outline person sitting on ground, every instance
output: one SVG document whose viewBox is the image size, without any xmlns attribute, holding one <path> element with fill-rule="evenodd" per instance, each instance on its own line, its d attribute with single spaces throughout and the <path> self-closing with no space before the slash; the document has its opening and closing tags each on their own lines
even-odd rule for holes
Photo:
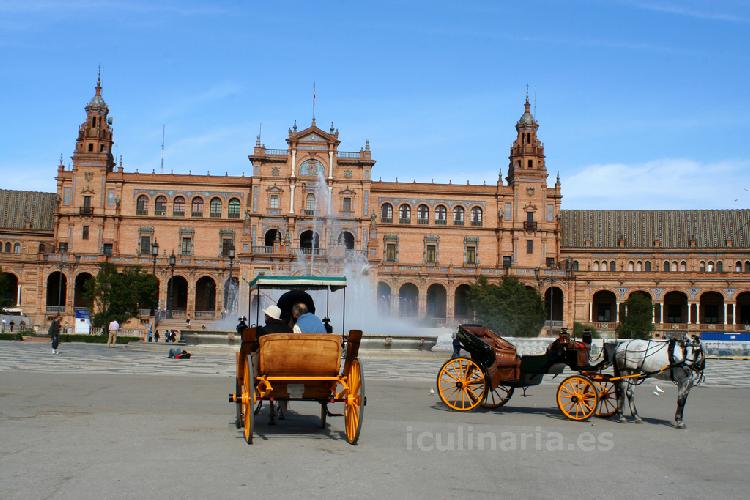
<svg viewBox="0 0 750 500">
<path fill-rule="evenodd" d="M 190 359 L 192 354 L 183 349 L 177 348 L 170 348 L 169 352 L 168 357 L 174 359 Z"/>
<path fill-rule="evenodd" d="M 258 334 L 261 335 L 271 333 L 291 333 L 292 329 L 281 318 L 282 311 L 277 305 L 270 305 L 263 311 L 265 316 L 265 322 L 264 326 L 260 328 Z"/>
<path fill-rule="evenodd" d="M 293 333 L 327 333 L 323 322 L 314 314 L 308 311 L 307 306 L 303 303 L 298 303 L 293 306 L 292 312 L 292 316 L 295 322 L 293 329 Z"/>
</svg>

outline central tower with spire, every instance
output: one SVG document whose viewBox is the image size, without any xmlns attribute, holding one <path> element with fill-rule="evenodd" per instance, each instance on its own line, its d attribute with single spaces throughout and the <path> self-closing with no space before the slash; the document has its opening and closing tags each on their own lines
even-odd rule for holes
<svg viewBox="0 0 750 500">
<path fill-rule="evenodd" d="M 80 125 L 73 158 L 74 170 L 81 166 L 97 166 L 111 173 L 115 164 L 112 153 L 113 137 L 112 120 L 108 115 L 109 109 L 102 96 L 101 76 L 99 72 L 95 89 L 95 94 L 85 107 L 86 115 L 86 121 Z"/>
<path fill-rule="evenodd" d="M 512 185 L 518 179 L 528 179 L 536 182 L 543 179 L 546 183 L 547 175 L 543 143 L 538 139 L 537 134 L 539 124 L 531 113 L 529 100 L 527 94 L 524 105 L 524 112 L 516 124 L 517 136 L 511 147 L 509 161 L 508 182 Z"/>
</svg>

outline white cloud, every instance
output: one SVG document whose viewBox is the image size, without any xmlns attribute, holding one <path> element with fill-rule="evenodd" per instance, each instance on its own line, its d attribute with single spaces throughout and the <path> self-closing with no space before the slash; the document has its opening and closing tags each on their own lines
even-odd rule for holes
<svg viewBox="0 0 750 500">
<path fill-rule="evenodd" d="M 630 164 L 620 163 L 596 164 L 584 167 L 571 176 L 562 178 L 563 207 L 581 209 L 722 209 L 750 207 L 750 174 L 750 160 L 726 160 L 707 163 L 684 159 L 661 159 L 642 163 Z"/>
<path fill-rule="evenodd" d="M 702 2 L 684 2 L 680 3 L 668 2 L 658 2 L 651 0 L 648 2 L 635 2 L 632 6 L 642 9 L 663 13 L 705 20 L 738 23 L 748 23 L 750 21 L 747 17 L 716 11 L 716 2 L 712 0 L 708 3 Z"/>
</svg>

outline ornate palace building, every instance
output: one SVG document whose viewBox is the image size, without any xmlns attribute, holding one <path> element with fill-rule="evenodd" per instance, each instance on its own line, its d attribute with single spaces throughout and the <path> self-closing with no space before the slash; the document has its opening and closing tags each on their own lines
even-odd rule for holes
<svg viewBox="0 0 750 500">
<path fill-rule="evenodd" d="M 493 281 L 512 275 L 544 295 L 551 326 L 593 323 L 601 330 L 613 330 L 624 311 L 624 302 L 632 293 L 648 295 L 653 301 L 656 330 L 735 331 L 750 329 L 750 210 L 628 211 L 561 210 L 562 189 L 559 177 L 550 188 L 544 150 L 527 98 L 510 149 L 507 178 L 490 185 L 471 185 L 372 181 L 374 164 L 369 142 L 356 152 L 339 151 L 339 130 L 319 128 L 314 120 L 306 129 L 290 128 L 284 149 L 267 149 L 259 138 L 248 157 L 253 169 L 251 177 L 127 172 L 112 156 L 113 127 L 99 81 L 94 96 L 86 106 L 86 117 L 79 129 L 70 169 L 58 165 L 56 194 L 0 190 L 0 267 L 14 285 L 9 300 L 40 325 L 60 311 L 70 320 L 78 308 L 88 308 L 83 290 L 102 262 L 142 267 L 159 277 L 159 307 L 177 317 L 189 316 L 198 321 L 217 318 L 225 309 L 225 290 L 230 282 L 241 283 L 260 273 L 303 272 L 324 262 L 332 269 L 353 257 L 369 262 L 381 312 L 443 325 L 471 318 L 466 299 L 467 286 L 482 275 Z M 247 288 L 240 285 L 240 310 L 247 309 Z"/>
</svg>

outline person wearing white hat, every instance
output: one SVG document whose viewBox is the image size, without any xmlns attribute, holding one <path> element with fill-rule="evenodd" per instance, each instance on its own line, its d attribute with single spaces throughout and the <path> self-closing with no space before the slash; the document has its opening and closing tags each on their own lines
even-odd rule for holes
<svg viewBox="0 0 750 500">
<path fill-rule="evenodd" d="M 276 305 L 271 305 L 266 308 L 263 311 L 265 315 L 265 324 L 263 327 L 263 334 L 272 333 L 291 333 L 291 328 L 281 319 L 281 309 Z"/>
</svg>

